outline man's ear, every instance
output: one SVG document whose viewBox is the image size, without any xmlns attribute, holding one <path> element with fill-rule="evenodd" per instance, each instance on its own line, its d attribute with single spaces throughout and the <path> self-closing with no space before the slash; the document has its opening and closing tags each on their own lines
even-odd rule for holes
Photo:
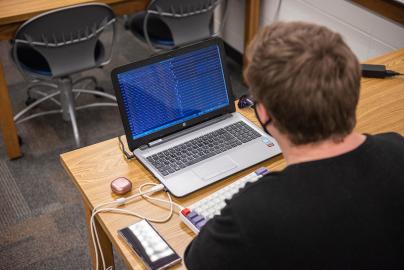
<svg viewBox="0 0 404 270">
<path fill-rule="evenodd" d="M 259 114 L 259 116 L 262 122 L 264 123 L 268 121 L 269 117 L 268 113 L 266 109 L 262 103 L 259 103 L 255 106 L 257 106 L 257 114 Z"/>
</svg>

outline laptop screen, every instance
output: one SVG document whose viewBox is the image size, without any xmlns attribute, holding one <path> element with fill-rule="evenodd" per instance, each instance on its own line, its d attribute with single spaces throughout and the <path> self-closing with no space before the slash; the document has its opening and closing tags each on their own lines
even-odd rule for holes
<svg viewBox="0 0 404 270">
<path fill-rule="evenodd" d="M 228 106 L 230 101 L 224 76 L 223 66 L 220 54 L 220 47 L 216 44 L 202 48 L 140 67 L 122 72 L 116 75 L 132 139 L 137 139 L 206 114 L 215 110 Z"/>
</svg>

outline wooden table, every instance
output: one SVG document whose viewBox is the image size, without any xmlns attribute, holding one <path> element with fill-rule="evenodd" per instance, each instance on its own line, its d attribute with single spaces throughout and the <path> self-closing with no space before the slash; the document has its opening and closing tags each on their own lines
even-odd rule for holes
<svg viewBox="0 0 404 270">
<path fill-rule="evenodd" d="M 392 0 L 388 1 L 384 0 L 351 0 L 351 1 L 360 5 L 374 12 L 383 16 L 399 23 L 404 26 L 404 4 L 402 1 L 398 0 Z"/>
<path fill-rule="evenodd" d="M 61 155 L 61 162 L 82 195 L 87 222 L 91 213 L 91 209 L 96 205 L 116 199 L 117 197 L 111 194 L 109 185 L 111 180 L 121 176 L 126 177 L 132 181 L 135 187 L 147 182 L 156 182 L 153 176 L 136 160 L 128 161 L 124 159 L 118 144 L 118 140 L 115 138 Z M 373 134 L 383 132 L 394 131 L 404 135 L 404 77 L 385 79 L 363 79 L 359 104 L 357 111 L 358 124 L 356 129 L 360 132 Z M 117 235 L 117 230 L 127 226 L 140 219 L 111 213 L 101 213 L 98 217 L 98 227 L 101 235 L 103 249 L 109 263 L 113 264 L 112 245 L 119 251 L 129 269 L 145 269 L 140 261 Z M 166 224 L 155 224 L 156 228 L 181 256 L 194 235 L 179 219 L 177 214 Z M 237 174 L 184 198 L 174 200 L 178 203 L 187 206 L 243 176 L 253 171 L 260 166 L 265 166 L 273 170 L 282 170 L 285 165 L 284 159 L 279 156 Z M 404 49 L 375 59 L 368 63 L 386 64 L 389 68 L 404 73 Z M 139 200 L 123 207 L 153 217 L 166 215 L 167 211 L 152 205 L 143 200 Z M 239 110 L 238 111 L 258 125 L 252 109 Z M 94 250 L 89 242 L 93 263 L 95 263 Z M 184 264 L 176 265 L 175 269 L 184 268 Z"/>
<path fill-rule="evenodd" d="M 13 38 L 16 31 L 21 24 L 27 20 L 39 14 L 50 10 L 67 6 L 89 2 L 100 2 L 105 3 L 111 6 L 117 16 L 137 12 L 145 9 L 149 0 L 56 0 L 0 0 L 0 41 L 5 40 L 9 40 Z M 13 118 L 13 114 L 6 81 L 4 75 L 3 67 L 0 60 L 0 124 L 7 153 L 10 159 L 14 159 L 21 156 L 21 151 L 18 141 L 17 132 Z M 248 44 L 258 30 L 259 18 L 259 12 L 260 0 L 247 0 L 246 4 L 245 35 L 245 44 Z"/>
</svg>

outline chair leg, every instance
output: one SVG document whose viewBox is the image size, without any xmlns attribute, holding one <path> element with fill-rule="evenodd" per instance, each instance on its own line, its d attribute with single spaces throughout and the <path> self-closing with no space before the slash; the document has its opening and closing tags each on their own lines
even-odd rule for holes
<svg viewBox="0 0 404 270">
<path fill-rule="evenodd" d="M 28 116 L 24 118 L 17 121 L 16 120 L 16 124 L 20 124 L 31 119 L 41 116 L 53 114 L 58 114 L 62 112 L 60 109 L 55 109 L 57 110 L 53 110 L 42 112 L 36 113 Z"/>
<path fill-rule="evenodd" d="M 83 88 L 86 88 L 90 82 L 91 83 L 94 84 L 95 88 L 98 84 L 97 79 L 93 76 L 85 76 L 87 77 L 82 77 L 74 81 L 73 82 L 73 87 L 80 83 L 82 83 L 84 81 L 88 81 L 87 84 L 84 85 Z"/>
<path fill-rule="evenodd" d="M 32 91 L 31 89 L 32 93 L 36 94 L 36 95 L 44 97 L 50 95 L 39 90 L 36 90 L 32 89 Z M 50 100 L 54 102 L 56 105 L 61 106 L 60 102 L 54 98 L 50 98 Z"/>
<path fill-rule="evenodd" d="M 49 95 L 37 100 L 18 113 L 14 116 L 14 121 L 16 121 L 23 115 L 36 106 L 41 103 L 45 101 L 46 100 L 53 98 L 55 96 L 60 94 L 58 90 L 57 92 L 50 94 Z"/>
<path fill-rule="evenodd" d="M 26 88 L 27 94 L 29 96 L 31 96 L 31 91 L 34 91 L 34 88 L 39 87 L 48 87 L 52 89 L 57 89 L 58 87 L 58 85 L 50 82 L 43 82 L 33 81 L 35 82 L 31 82 Z"/>
<path fill-rule="evenodd" d="M 71 105 L 69 107 L 69 112 L 71 120 L 72 127 L 73 131 L 74 137 L 76 144 L 77 147 L 80 147 L 81 144 L 80 139 L 77 123 L 76 118 L 75 112 L 75 108 Z"/>
<path fill-rule="evenodd" d="M 94 103 L 86 105 L 76 107 L 76 111 L 81 110 L 86 108 L 101 107 L 116 107 L 119 105 L 115 102 L 116 103 L 102 102 L 100 103 Z"/>
<path fill-rule="evenodd" d="M 94 90 L 80 89 L 73 89 L 73 92 L 76 93 L 83 93 L 97 95 L 101 96 L 116 102 L 116 97 L 110 94 Z"/>
<path fill-rule="evenodd" d="M 70 121 L 72 125 L 73 132 L 75 141 L 78 148 L 80 145 L 80 140 L 78 128 L 76 119 L 75 104 L 75 99 L 73 93 L 72 84 L 72 80 L 69 78 L 63 78 L 59 80 L 60 82 L 61 97 L 62 111 L 62 116 L 65 121 Z"/>
</svg>

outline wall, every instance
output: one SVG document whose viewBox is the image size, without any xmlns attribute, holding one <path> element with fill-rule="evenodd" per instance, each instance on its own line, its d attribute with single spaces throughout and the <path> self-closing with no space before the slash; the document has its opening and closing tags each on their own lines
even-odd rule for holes
<svg viewBox="0 0 404 270">
<path fill-rule="evenodd" d="M 260 25 L 266 25 L 278 20 L 286 21 L 299 20 L 312 22 L 324 25 L 335 31 L 339 32 L 344 38 L 348 44 L 361 61 L 404 47 L 404 27 L 396 23 L 374 13 L 362 7 L 345 0 L 261 0 L 261 10 Z M 228 18 L 222 34 L 223 38 L 233 47 L 242 53 L 244 47 L 243 41 L 244 35 L 244 0 L 229 0 Z"/>
</svg>

